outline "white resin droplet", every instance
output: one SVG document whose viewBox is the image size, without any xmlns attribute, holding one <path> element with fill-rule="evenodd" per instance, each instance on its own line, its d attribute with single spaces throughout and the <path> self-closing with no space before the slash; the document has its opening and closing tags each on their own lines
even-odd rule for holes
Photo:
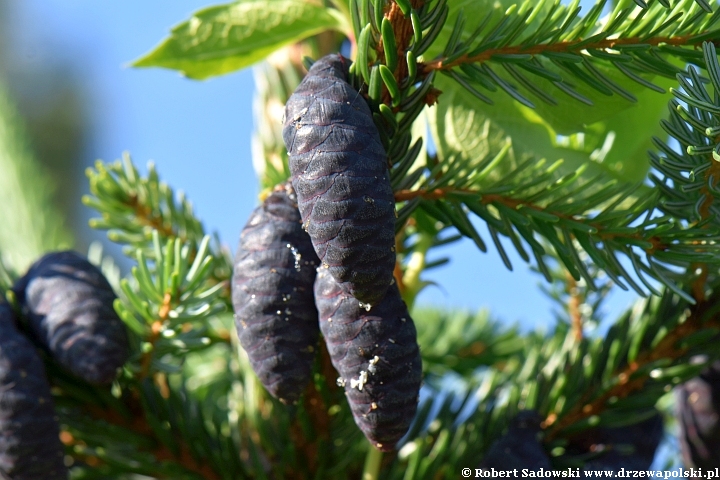
<svg viewBox="0 0 720 480">
<path fill-rule="evenodd" d="M 359 307 L 364 309 L 369 312 L 371 310 L 372 306 L 371 304 L 367 303 L 359 302 Z"/>
<path fill-rule="evenodd" d="M 288 243 L 285 247 L 289 248 L 294 257 L 294 267 L 297 272 L 301 271 L 301 264 L 302 256 L 299 252 L 297 248 Z"/>
<path fill-rule="evenodd" d="M 352 379 L 350 384 L 351 388 L 356 388 L 360 391 L 362 391 L 363 390 L 363 386 L 367 383 L 368 377 L 368 373 L 365 371 L 361 371 L 358 380 Z"/>
</svg>

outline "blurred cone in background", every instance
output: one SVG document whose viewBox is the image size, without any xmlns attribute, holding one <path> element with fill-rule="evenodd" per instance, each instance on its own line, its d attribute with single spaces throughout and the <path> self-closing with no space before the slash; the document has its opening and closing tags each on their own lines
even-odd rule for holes
<svg viewBox="0 0 720 480">
<path fill-rule="evenodd" d="M 707 469 L 720 467 L 720 361 L 716 361 L 699 376 L 676 388 L 676 414 L 679 426 L 679 441 L 685 468 L 703 468 Z"/>
</svg>

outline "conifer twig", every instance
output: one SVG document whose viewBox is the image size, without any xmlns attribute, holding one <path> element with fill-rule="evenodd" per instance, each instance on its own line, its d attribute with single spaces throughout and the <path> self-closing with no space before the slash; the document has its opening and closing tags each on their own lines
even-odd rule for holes
<svg viewBox="0 0 720 480">
<path fill-rule="evenodd" d="M 127 418 L 115 410 L 101 408 L 94 405 L 87 405 L 83 407 L 94 419 L 127 429 L 144 437 L 153 439 L 156 443 L 156 447 L 150 452 L 158 462 L 171 461 L 196 474 L 207 480 L 222 480 L 223 477 L 213 470 L 209 465 L 198 463 L 193 456 L 189 447 L 181 437 L 176 437 L 180 450 L 176 456 L 157 436 L 146 421 L 142 406 L 137 398 L 137 393 L 133 391 L 133 394 L 125 399 L 125 405 L 132 414 L 131 418 Z M 102 464 L 102 459 L 94 456 L 85 455 L 83 460 L 91 466 L 98 466 Z M 61 432 L 61 439 L 67 445 L 74 445 L 78 441 L 68 432 Z M 172 479 L 159 471 L 152 474 L 158 478 Z"/>
<path fill-rule="evenodd" d="M 164 324 L 167 320 L 171 308 L 172 296 L 168 291 L 163 297 L 163 301 L 158 313 L 158 317 L 151 325 L 151 331 L 149 337 L 145 340 L 152 348 L 143 353 L 140 363 L 140 371 L 137 378 L 141 380 L 149 375 L 154 353 L 154 346 L 162 332 Z"/>
<path fill-rule="evenodd" d="M 583 331 L 582 316 L 580 312 L 580 306 L 582 303 L 582 296 L 579 290 L 577 282 L 567 270 L 565 271 L 566 283 L 566 288 L 568 296 L 568 303 L 567 307 L 575 337 L 578 342 L 582 340 L 583 336 Z"/>
<path fill-rule="evenodd" d="M 167 238 L 173 237 L 181 239 L 183 241 L 187 240 L 184 236 L 179 234 L 172 226 L 166 225 L 162 216 L 156 215 L 150 207 L 140 202 L 137 194 L 130 194 L 127 204 L 134 212 L 134 217 L 140 224 L 151 228 L 158 231 L 158 232 L 162 237 Z"/>
<path fill-rule="evenodd" d="M 691 285 L 693 296 L 697 302 L 706 300 L 705 289 L 709 273 L 707 264 L 691 265 L 690 271 L 699 270 L 699 273 Z M 710 186 L 706 184 L 700 190 L 703 199 L 698 209 L 701 221 L 708 219 L 713 215 L 710 209 L 713 204 L 715 197 L 710 190 Z M 711 183 L 713 189 L 717 186 L 720 181 L 720 162 L 715 161 L 710 154 L 707 159 L 710 166 L 702 175 Z"/>
<path fill-rule="evenodd" d="M 632 378 L 633 374 L 645 366 L 663 358 L 675 360 L 680 358 L 688 352 L 688 347 L 676 347 L 677 343 L 702 329 L 709 328 L 720 328 L 720 299 L 716 294 L 714 297 L 691 307 L 690 312 L 684 322 L 680 323 L 667 334 L 653 349 L 642 354 L 633 362 L 624 366 L 614 373 L 614 377 L 620 381 L 597 398 L 578 402 L 574 408 L 565 415 L 559 419 L 553 414 L 546 418 L 543 425 L 548 430 L 547 441 L 552 440 L 565 428 L 591 416 L 600 414 L 606 409 L 607 403 L 610 399 L 622 399 L 642 389 L 649 376 L 641 376 L 637 378 Z"/>
<path fill-rule="evenodd" d="M 428 73 L 434 70 L 448 70 L 459 65 L 471 63 L 483 63 L 491 60 L 494 55 L 516 55 L 520 54 L 541 55 L 548 53 L 577 53 L 583 50 L 606 49 L 615 49 L 627 45 L 645 44 L 653 46 L 665 45 L 680 46 L 701 45 L 701 41 L 694 44 L 687 41 L 698 35 L 693 34 L 677 36 L 644 38 L 635 37 L 604 39 L 589 43 L 580 38 L 570 41 L 563 41 L 555 43 L 525 46 L 508 46 L 488 50 L 473 56 L 463 55 L 448 62 L 443 58 L 417 65 L 423 72 Z"/>
<path fill-rule="evenodd" d="M 403 58 L 413 36 L 413 27 L 410 16 L 405 16 L 398 5 L 395 1 L 391 1 L 385 15 L 391 25 L 395 36 L 397 57 Z M 393 74 L 396 81 L 401 82 L 408 74 L 408 68 L 406 62 L 399 60 Z M 381 63 L 385 63 L 385 54 L 382 40 L 378 42 L 376 50 Z M 388 91 L 384 87 L 382 101 L 387 105 L 391 104 L 392 100 Z M 418 10 L 425 2 L 425 0 L 411 0 L 411 7 Z"/>
<path fill-rule="evenodd" d="M 445 198 L 454 194 L 477 194 L 482 204 L 500 203 L 513 209 L 520 207 L 530 208 L 536 211 L 550 213 L 562 219 L 585 223 L 597 229 L 599 238 L 604 241 L 624 238 L 649 242 L 652 246 L 646 249 L 647 253 L 651 255 L 655 252 L 664 250 L 669 247 L 656 236 L 645 237 L 638 233 L 602 233 L 603 226 L 583 218 L 556 211 L 550 211 L 542 206 L 500 194 L 483 194 L 477 190 L 448 187 L 429 190 L 402 190 L 394 193 L 396 201 L 408 200 L 419 197 L 424 199 L 435 200 Z"/>
</svg>

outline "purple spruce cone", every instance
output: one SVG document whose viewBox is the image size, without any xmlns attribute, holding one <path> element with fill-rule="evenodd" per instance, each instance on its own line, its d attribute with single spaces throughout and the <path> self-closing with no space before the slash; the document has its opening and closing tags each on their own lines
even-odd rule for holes
<svg viewBox="0 0 720 480">
<path fill-rule="evenodd" d="M 320 259 L 343 289 L 362 302 L 374 305 L 382 299 L 392 282 L 395 263 L 395 205 L 387 163 L 387 158 L 369 108 L 364 98 L 347 83 L 348 60 L 339 55 L 329 55 L 316 62 L 287 102 L 283 136 L 289 155 L 289 165 L 303 223 Z"/>
<path fill-rule="evenodd" d="M 86 382 L 99 385 L 111 383 L 129 356 L 129 342 L 125 326 L 114 310 L 113 303 L 116 297 L 112 288 L 100 270 L 76 252 L 62 251 L 47 254 L 35 263 L 18 282 L 14 289 L 29 323 L 29 329 L 37 342 L 63 367 Z"/>
<path fill-rule="evenodd" d="M 594 478 L 594 471 L 612 471 L 616 473 L 623 469 L 631 471 L 643 471 L 649 469 L 654 459 L 656 451 L 663 437 L 664 429 L 662 417 L 657 411 L 652 416 L 638 423 L 620 427 L 598 427 L 585 430 L 568 439 L 565 451 L 568 457 L 576 456 L 584 459 L 585 464 L 583 472 L 583 478 Z"/>
<path fill-rule="evenodd" d="M 523 410 L 518 413 L 511 423 L 507 432 L 492 444 L 480 466 L 483 469 L 499 469 L 503 470 L 517 468 L 537 471 L 541 469 L 552 470 L 550 459 L 541 442 L 542 431 L 541 426 L 542 418 L 537 412 L 530 410 Z"/>
<path fill-rule="evenodd" d="M 297 401 L 311 378 L 313 361 L 319 336 L 318 316 L 313 297 L 313 286 L 319 262 L 308 235 L 303 229 L 292 187 L 288 184 L 279 187 L 253 212 L 242 232 L 234 264 L 232 295 L 238 333 L 242 347 L 246 350 L 253 368 L 263 384 L 271 394 L 285 403 L 293 403 Z"/>
<path fill-rule="evenodd" d="M 720 361 L 715 361 L 700 375 L 676 388 L 676 416 L 680 427 L 679 438 L 683 461 L 686 468 L 702 468 L 707 470 L 720 467 Z"/>
<path fill-rule="evenodd" d="M 33 345 L 17 330 L 13 313 L 0 294 L 0 477 L 12 480 L 65 480 L 69 476 L 63 461 L 64 456 L 63 447 L 59 439 L 59 428 L 43 363 Z"/>
<path fill-rule="evenodd" d="M 420 386 L 422 381 L 422 365 L 415 326 L 400 295 L 396 285 L 392 285 L 384 298 L 369 310 L 361 306 L 359 301 L 343 291 L 327 270 L 320 268 L 315 283 L 315 296 L 320 316 L 320 327 L 326 342 L 332 362 L 339 375 L 338 384 L 343 386 L 356 423 L 371 443 L 381 450 L 391 451 L 407 431 L 416 413 Z"/>
</svg>

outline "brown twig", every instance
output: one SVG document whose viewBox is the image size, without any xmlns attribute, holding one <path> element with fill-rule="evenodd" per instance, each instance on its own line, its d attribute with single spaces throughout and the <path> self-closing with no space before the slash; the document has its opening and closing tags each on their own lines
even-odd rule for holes
<svg viewBox="0 0 720 480">
<path fill-rule="evenodd" d="M 453 193 L 466 192 L 467 190 L 450 187 L 446 188 L 441 188 L 430 190 L 398 190 L 394 195 L 396 202 L 411 200 L 419 197 L 425 199 L 434 200 L 443 198 Z"/>
<path fill-rule="evenodd" d="M 492 204 L 501 204 L 510 208 L 515 209 L 522 207 L 531 209 L 542 212 L 547 212 L 545 208 L 539 205 L 499 194 L 494 194 L 482 195 L 479 191 L 470 189 L 459 189 L 450 187 L 430 190 L 402 190 L 395 192 L 395 201 L 401 201 L 408 200 L 419 197 L 425 199 L 435 200 L 447 197 L 455 193 L 462 193 L 466 194 L 470 193 L 479 195 L 481 203 L 485 205 Z M 602 233 L 603 227 L 592 222 L 587 222 L 587 219 L 577 217 L 559 212 L 548 212 L 562 219 L 586 224 L 597 229 L 599 238 L 604 241 L 624 238 L 648 242 L 652 245 L 644 250 L 650 255 L 657 251 L 665 250 L 668 246 L 663 243 L 659 238 L 654 236 L 647 238 L 643 237 L 640 233 Z"/>
<path fill-rule="evenodd" d="M 488 347 L 486 343 L 481 341 L 476 341 L 471 344 L 464 347 L 457 351 L 457 356 L 460 358 L 471 358 L 476 357 L 480 355 L 486 351 Z"/>
<path fill-rule="evenodd" d="M 124 402 L 131 414 L 130 419 L 115 410 L 102 408 L 95 405 L 85 405 L 84 408 L 93 419 L 106 422 L 109 424 L 122 427 L 144 437 L 153 439 L 157 445 L 150 452 L 159 462 L 166 461 L 171 461 L 196 474 L 207 480 L 219 480 L 223 478 L 208 465 L 196 461 L 190 450 L 189 446 L 180 438 L 176 436 L 175 438 L 179 445 L 179 451 L 176 455 L 156 437 L 155 433 L 145 420 L 145 413 L 135 392 L 130 396 L 125 398 Z M 72 436 L 68 431 L 62 431 L 60 438 L 67 445 L 84 444 Z M 95 462 L 97 466 L 103 463 L 102 458 L 85 455 L 76 457 L 86 463 Z M 172 478 L 156 472 L 153 476 L 160 478 Z"/>
<path fill-rule="evenodd" d="M 152 323 L 150 335 L 144 340 L 153 347 L 148 351 L 143 353 L 140 361 L 141 367 L 137 378 L 142 379 L 148 376 L 152 362 L 153 357 L 154 345 L 160 337 L 164 324 L 167 320 L 169 313 L 171 310 L 172 295 L 168 292 L 166 292 L 158 312 L 158 318 Z"/>
<path fill-rule="evenodd" d="M 684 35 L 675 37 L 657 37 L 645 39 L 638 37 L 632 37 L 613 39 L 605 39 L 589 43 L 583 43 L 583 39 L 547 44 L 528 46 L 510 46 L 494 49 L 489 49 L 479 54 L 473 56 L 463 55 L 446 64 L 443 58 L 417 66 L 426 73 L 435 70 L 447 70 L 462 64 L 487 62 L 495 55 L 507 55 L 520 54 L 541 55 L 548 52 L 569 52 L 596 49 L 615 49 L 624 45 L 632 45 L 640 43 L 655 46 L 662 44 L 671 45 L 687 46 L 689 39 L 697 35 Z"/>
<path fill-rule="evenodd" d="M 579 343 L 582 340 L 583 336 L 582 316 L 580 312 L 580 306 L 583 302 L 582 295 L 580 292 L 576 281 L 570 273 L 570 272 L 566 270 L 566 282 L 568 298 L 568 311 L 570 316 L 572 328 L 576 339 Z"/>
<path fill-rule="evenodd" d="M 404 226 L 398 232 L 395 237 L 395 250 L 398 256 L 399 256 L 405 253 L 404 246 L 405 239 L 407 238 L 407 227 L 415 225 L 415 220 L 410 216 L 406 221 Z M 404 274 L 403 266 L 400 260 L 396 260 L 393 274 L 400 293 L 403 298 L 407 291 L 407 288 L 403 280 Z"/>
<path fill-rule="evenodd" d="M 141 224 L 156 230 L 164 237 L 180 237 L 178 233 L 170 226 L 166 225 L 162 216 L 153 213 L 152 209 L 143 203 L 140 202 L 137 195 L 132 195 L 127 204 L 134 212 L 135 219 Z"/>
<path fill-rule="evenodd" d="M 175 238 L 182 242 L 188 242 L 187 235 L 175 230 L 172 226 L 167 225 L 163 216 L 157 214 L 147 205 L 141 202 L 135 193 L 130 198 L 126 205 L 133 210 L 135 219 L 141 224 L 157 231 L 163 238 Z M 222 297 L 229 301 L 231 294 L 230 282 L 227 279 L 219 277 L 213 269 L 210 275 L 211 279 L 216 284 L 221 283 L 225 284 L 222 290 Z M 194 247 L 188 259 L 190 262 L 194 261 L 196 252 Z"/>
<path fill-rule="evenodd" d="M 720 327 L 720 318 L 718 310 L 717 298 L 697 304 L 692 308 L 688 317 L 684 322 L 680 323 L 665 336 L 652 351 L 646 352 L 638 356 L 636 360 L 614 374 L 619 380 L 617 384 L 595 399 L 582 401 L 577 404 L 570 412 L 558 420 L 554 414 L 547 417 L 542 425 L 548 429 L 547 440 L 552 440 L 565 428 L 581 420 L 600 413 L 605 410 L 608 400 L 615 398 L 622 399 L 643 388 L 649 376 L 632 378 L 633 374 L 645 366 L 662 359 L 678 359 L 687 353 L 687 347 L 676 347 L 677 342 L 704 328 L 713 327 Z"/>
</svg>

